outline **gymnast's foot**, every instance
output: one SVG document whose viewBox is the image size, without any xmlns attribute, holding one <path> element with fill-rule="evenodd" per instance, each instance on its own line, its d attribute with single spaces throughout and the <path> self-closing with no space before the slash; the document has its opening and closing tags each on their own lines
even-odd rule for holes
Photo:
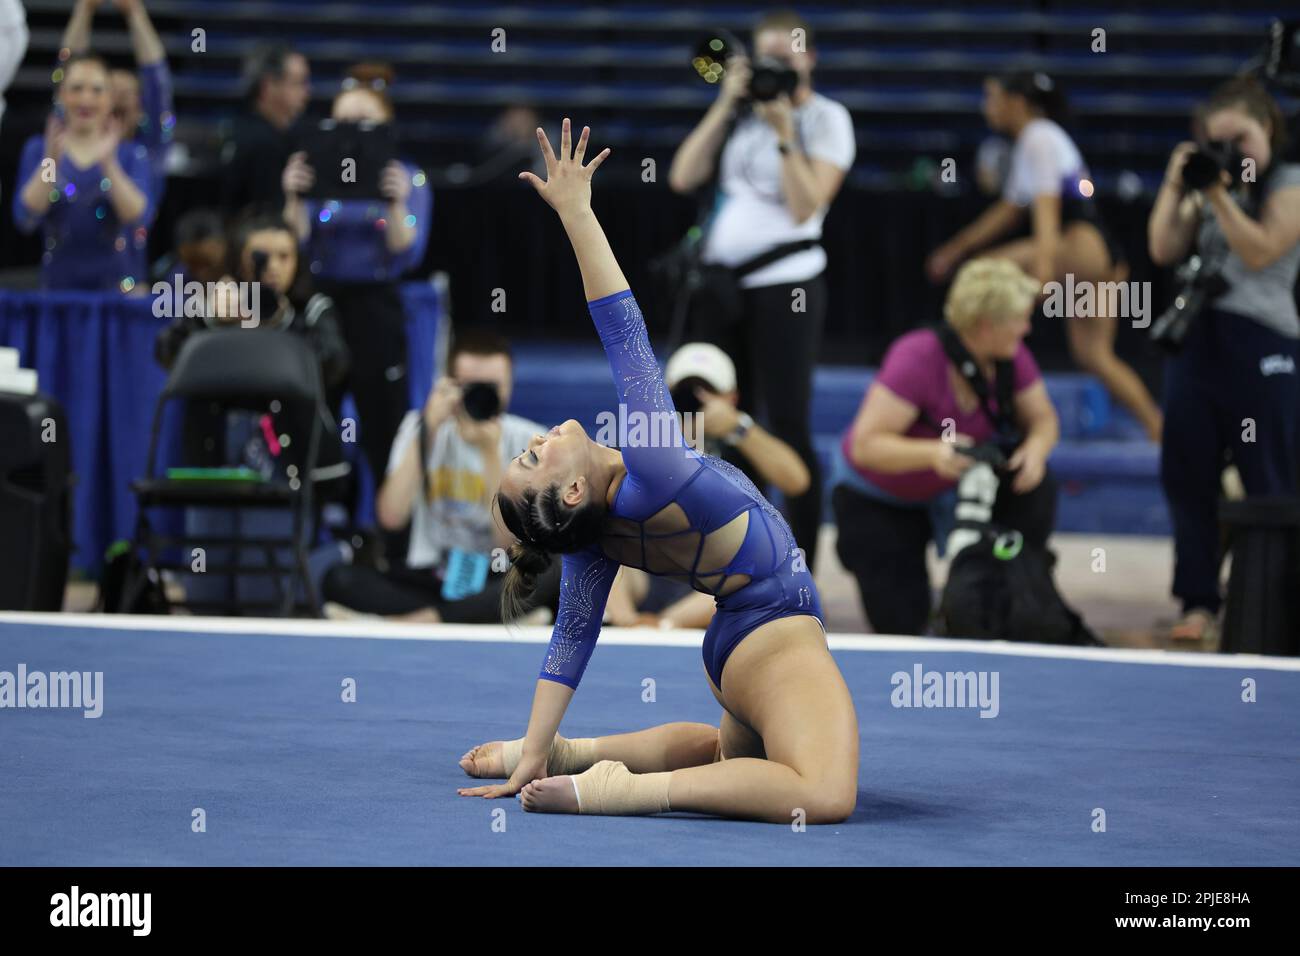
<svg viewBox="0 0 1300 956">
<path fill-rule="evenodd" d="M 520 791 L 520 799 L 524 810 L 531 812 L 558 813 L 579 813 L 579 804 L 573 776 L 553 776 L 529 783 Z"/>
<path fill-rule="evenodd" d="M 671 811 L 668 794 L 672 772 L 632 774 L 623 762 L 602 759 L 580 774 L 568 776 L 553 776 L 531 782 L 520 791 L 520 799 L 524 809 L 531 812 L 574 813 L 605 815 L 647 815 Z"/>
<path fill-rule="evenodd" d="M 460 766 L 471 777 L 507 778 L 511 775 L 521 759 L 524 739 L 520 738 L 512 741 L 494 741 L 475 747 L 461 758 Z M 585 771 L 595 763 L 595 738 L 564 738 L 557 734 L 554 738 L 547 762 L 548 771 L 554 774 L 575 773 Z"/>
<path fill-rule="evenodd" d="M 503 741 L 495 741 L 478 745 L 465 754 L 459 761 L 459 765 L 469 776 L 479 778 L 504 778 L 508 776 L 504 769 L 503 748 Z"/>
</svg>

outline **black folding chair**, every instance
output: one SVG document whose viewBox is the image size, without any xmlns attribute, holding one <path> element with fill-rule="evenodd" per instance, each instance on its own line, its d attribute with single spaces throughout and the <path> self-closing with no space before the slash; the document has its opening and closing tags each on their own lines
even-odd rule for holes
<svg viewBox="0 0 1300 956">
<path fill-rule="evenodd" d="M 187 561 L 164 560 L 164 549 L 180 547 L 183 555 L 196 546 L 228 549 L 230 563 L 206 564 L 204 574 L 270 576 L 276 585 L 279 601 L 205 600 L 186 600 L 179 605 L 194 610 L 238 614 L 252 610 L 273 610 L 286 617 L 299 608 L 320 617 L 319 599 L 307 563 L 307 537 L 314 528 L 313 508 L 323 417 L 327 416 L 318 358 L 298 335 L 279 330 L 225 329 L 193 334 L 181 348 L 154 412 L 146 477 L 131 484 L 139 508 L 133 544 L 140 566 L 123 591 L 121 610 L 129 609 L 151 578 L 157 581 L 162 570 L 192 574 L 199 573 Z M 291 442 L 306 439 L 306 450 L 298 465 L 289 465 L 287 480 L 245 481 L 160 477 L 156 466 L 164 408 L 171 399 L 211 403 L 224 423 L 227 410 L 296 410 L 289 420 L 311 423 L 307 436 L 289 434 Z M 182 508 L 203 507 L 227 510 L 234 514 L 250 509 L 283 508 L 292 514 L 291 536 L 262 533 L 253 536 L 161 533 L 152 527 L 148 512 L 152 508 Z M 240 557 L 246 550 L 265 555 L 265 565 L 242 564 Z M 292 566 L 286 567 L 279 557 L 283 549 L 292 551 Z M 299 584 L 306 602 L 297 599 Z"/>
</svg>

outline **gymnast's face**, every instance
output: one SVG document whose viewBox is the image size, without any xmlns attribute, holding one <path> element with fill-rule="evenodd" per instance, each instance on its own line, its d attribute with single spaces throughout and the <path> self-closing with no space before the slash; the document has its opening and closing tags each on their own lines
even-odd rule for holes
<svg viewBox="0 0 1300 956">
<path fill-rule="evenodd" d="M 561 498 L 567 506 L 582 505 L 591 490 L 586 476 L 592 463 L 591 450 L 592 443 L 579 423 L 571 418 L 543 435 L 536 435 L 530 440 L 528 448 L 510 462 L 501 479 L 500 491 L 516 501 L 527 487 L 541 491 L 553 485 L 559 485 Z"/>
</svg>

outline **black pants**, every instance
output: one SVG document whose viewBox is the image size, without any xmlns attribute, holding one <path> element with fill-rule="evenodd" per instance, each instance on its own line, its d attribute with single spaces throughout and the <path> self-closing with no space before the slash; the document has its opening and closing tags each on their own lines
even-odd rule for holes
<svg viewBox="0 0 1300 956">
<path fill-rule="evenodd" d="M 728 353 L 736 365 L 740 407 L 764 421 L 773 434 L 790 445 L 809 469 L 811 484 L 806 494 L 785 499 L 785 514 L 810 570 L 814 569 L 822 509 L 821 474 L 813 448 L 810 421 L 813 370 L 818 357 L 826 307 L 826 284 L 823 275 L 803 282 L 743 290 L 743 319 L 731 328 L 718 327 L 707 316 L 693 317 L 693 334 L 701 340 L 714 343 Z M 754 467 L 746 462 L 745 471 L 760 489 L 765 484 Z M 802 289 L 801 303 L 795 296 Z M 795 311 L 800 303 L 805 311 Z"/>
<path fill-rule="evenodd" d="M 845 485 L 837 485 L 832 492 L 832 506 L 838 528 L 836 551 L 843 565 L 857 579 L 864 612 L 876 633 L 914 635 L 926 633 L 933 603 L 926 561 L 926 548 L 934 533 L 928 508 L 895 505 L 863 494 Z M 1023 495 L 1012 492 L 1010 478 L 1001 482 L 993 511 L 993 522 L 1002 527 L 1020 531 L 1026 542 L 1044 548 L 1056 521 L 1057 483 L 1049 471 L 1036 489 Z"/>
<path fill-rule="evenodd" d="M 1297 481 L 1296 437 L 1300 384 L 1296 369 L 1300 356 L 1299 344 L 1246 317 L 1208 309 L 1191 324 L 1181 352 L 1167 362 L 1165 379 L 1165 413 L 1161 455 L 1161 479 L 1170 509 L 1175 545 L 1174 594 L 1188 611 L 1199 607 L 1216 613 L 1220 605 L 1219 574 L 1221 559 L 1217 510 L 1225 461 L 1231 459 L 1238 468 L 1247 495 L 1294 495 Z"/>
<path fill-rule="evenodd" d="M 357 434 L 377 489 L 383 481 L 391 448 L 401 422 L 409 408 L 406 316 L 396 283 L 339 283 L 320 286 L 332 298 L 338 312 L 342 335 L 351 354 L 351 366 L 346 384 L 330 395 L 330 403 L 336 412 L 344 390 L 352 392 L 359 418 Z"/>
<path fill-rule="evenodd" d="M 442 582 L 430 569 L 417 569 L 395 564 L 385 573 L 368 566 L 336 565 L 326 575 L 322 588 L 323 600 L 333 601 L 360 612 L 383 615 L 407 614 L 430 608 L 437 609 L 443 621 L 450 623 L 501 623 L 500 599 L 505 574 L 490 573 L 485 587 L 481 592 L 458 601 L 447 601 L 441 596 Z M 547 572 L 539 578 L 532 600 L 533 606 L 549 606 L 554 613 L 558 608 L 561 560 L 557 558 Z"/>
</svg>

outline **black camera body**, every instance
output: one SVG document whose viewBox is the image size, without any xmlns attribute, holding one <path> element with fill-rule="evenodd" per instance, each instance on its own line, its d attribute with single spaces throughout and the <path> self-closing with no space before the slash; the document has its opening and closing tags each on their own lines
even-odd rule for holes
<svg viewBox="0 0 1300 956">
<path fill-rule="evenodd" d="M 1187 157 L 1183 170 L 1182 178 L 1186 187 L 1191 190 L 1202 190 L 1218 181 L 1222 172 L 1228 172 L 1235 180 L 1239 179 L 1242 170 L 1244 157 L 1231 142 L 1224 141 L 1209 141 L 1201 145 Z"/>
<path fill-rule="evenodd" d="M 1010 473 L 1008 466 L 1009 455 L 1007 450 L 1002 447 L 1002 443 L 996 439 L 992 439 L 973 446 L 959 446 L 958 451 L 964 456 L 989 466 L 998 476 L 1004 476 Z"/>
<path fill-rule="evenodd" d="M 485 421 L 496 417 L 501 411 L 501 399 L 496 385 L 491 382 L 472 382 L 465 385 L 462 391 L 461 401 L 467 415 L 474 421 Z"/>
<path fill-rule="evenodd" d="M 767 57 L 758 57 L 753 64 L 749 92 L 752 99 L 761 102 L 771 101 L 782 95 L 792 95 L 798 84 L 798 73 L 781 60 Z"/>
<path fill-rule="evenodd" d="M 1192 254 L 1177 268 L 1176 275 L 1180 282 L 1180 287 L 1169 307 L 1152 323 L 1149 335 L 1152 342 L 1169 354 L 1175 354 L 1180 350 L 1191 323 L 1208 304 L 1226 292 L 1229 286 L 1218 265 L 1209 263 L 1200 254 Z"/>
</svg>

